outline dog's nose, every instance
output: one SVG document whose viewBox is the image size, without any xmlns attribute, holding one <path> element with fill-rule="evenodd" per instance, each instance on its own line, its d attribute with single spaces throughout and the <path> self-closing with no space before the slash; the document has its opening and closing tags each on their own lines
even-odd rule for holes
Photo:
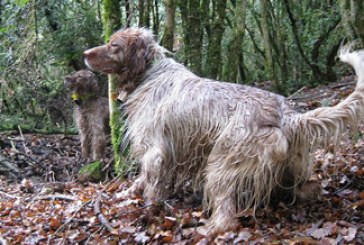
<svg viewBox="0 0 364 245">
<path fill-rule="evenodd" d="M 95 53 L 94 54 L 93 49 L 89 49 L 85 51 L 84 50 L 83 57 L 86 58 L 92 58 L 93 57 Z"/>
</svg>

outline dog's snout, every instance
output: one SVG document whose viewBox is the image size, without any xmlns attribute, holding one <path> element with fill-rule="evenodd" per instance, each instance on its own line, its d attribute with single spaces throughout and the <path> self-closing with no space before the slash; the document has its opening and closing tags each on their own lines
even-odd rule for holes
<svg viewBox="0 0 364 245">
<path fill-rule="evenodd" d="M 83 57 L 86 58 L 90 58 L 95 55 L 94 54 L 94 53 L 92 49 L 88 49 L 90 50 L 86 50 L 83 54 Z"/>
</svg>

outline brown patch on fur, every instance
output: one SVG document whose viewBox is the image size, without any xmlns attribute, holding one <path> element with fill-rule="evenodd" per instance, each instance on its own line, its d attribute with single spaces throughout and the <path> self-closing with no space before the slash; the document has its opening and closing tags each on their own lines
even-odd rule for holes
<svg viewBox="0 0 364 245">
<path fill-rule="evenodd" d="M 164 56 L 164 49 L 155 42 L 153 36 L 149 31 L 139 28 L 132 28 L 116 32 L 108 44 L 85 51 L 85 63 L 92 69 L 118 75 L 121 83 L 133 83 L 136 88 L 125 100 L 128 129 L 127 136 L 130 141 L 132 156 L 141 162 L 141 174 L 128 193 L 143 190 L 145 198 L 153 202 L 167 198 L 172 194 L 182 192 L 188 182 L 195 191 L 204 190 L 204 206 L 213 212 L 207 227 L 209 233 L 214 233 L 234 227 L 237 223 L 236 216 L 241 210 L 269 205 L 276 190 L 290 192 L 294 197 L 306 197 L 303 192 L 312 191 L 311 184 L 306 185 L 311 175 L 311 153 L 320 144 L 335 141 L 348 125 L 356 122 L 363 117 L 364 99 L 364 72 L 358 73 L 359 78 L 358 86 L 352 95 L 334 107 L 321 108 L 302 114 L 295 112 L 282 96 L 252 87 L 215 81 L 196 76 L 182 65 Z M 359 72 L 364 63 L 361 52 L 350 53 L 348 49 L 342 49 L 340 55 L 342 60 L 354 66 L 355 70 Z"/>
<path fill-rule="evenodd" d="M 96 76 L 91 72 L 87 70 L 81 70 L 73 74 L 65 77 L 65 86 L 72 92 L 72 98 L 75 103 L 74 112 L 76 123 L 79 130 L 82 150 L 82 158 L 86 160 L 92 160 L 90 161 L 100 160 L 105 157 L 105 152 L 108 140 L 108 136 L 110 131 L 109 126 L 109 112 L 108 99 L 100 96 L 101 91 Z"/>
</svg>

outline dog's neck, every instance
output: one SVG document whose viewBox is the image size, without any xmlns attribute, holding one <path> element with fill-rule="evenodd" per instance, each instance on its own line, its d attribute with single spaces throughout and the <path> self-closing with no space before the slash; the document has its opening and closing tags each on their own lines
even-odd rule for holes
<svg viewBox="0 0 364 245">
<path fill-rule="evenodd" d="M 130 94 L 134 92 L 141 84 L 145 79 L 144 78 L 149 72 L 151 70 L 155 67 L 165 58 L 164 55 L 158 55 L 160 56 L 156 57 L 149 62 L 146 66 L 147 67 L 144 71 L 139 74 L 133 74 L 127 71 L 117 75 L 119 84 L 119 91 L 118 100 L 122 102 L 124 102 Z"/>
</svg>

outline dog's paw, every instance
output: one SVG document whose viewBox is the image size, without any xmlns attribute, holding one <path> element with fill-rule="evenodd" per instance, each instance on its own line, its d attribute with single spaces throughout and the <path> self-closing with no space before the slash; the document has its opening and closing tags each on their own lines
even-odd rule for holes
<svg viewBox="0 0 364 245">
<path fill-rule="evenodd" d="M 234 218 L 230 218 L 232 219 L 228 219 L 223 222 L 216 223 L 216 221 L 210 220 L 206 225 L 202 226 L 201 226 L 196 229 L 198 233 L 206 237 L 208 237 L 210 238 L 222 233 L 232 230 L 235 230 L 240 226 L 238 220 Z"/>
</svg>

